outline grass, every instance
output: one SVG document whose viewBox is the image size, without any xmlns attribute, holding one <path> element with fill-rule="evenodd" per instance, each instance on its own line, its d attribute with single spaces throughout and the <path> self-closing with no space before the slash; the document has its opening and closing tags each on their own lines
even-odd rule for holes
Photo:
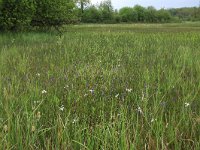
<svg viewBox="0 0 200 150">
<path fill-rule="evenodd" d="M 52 33 L 21 33 L 13 34 L 9 33 L 0 35 L 0 105 L 0 149 L 113 149 L 153 149 L 189 149 L 200 149 L 200 30 L 200 26 L 189 24 L 145 25 L 141 24 L 133 25 L 82 25 L 67 27 L 67 31 L 61 38 Z"/>
</svg>

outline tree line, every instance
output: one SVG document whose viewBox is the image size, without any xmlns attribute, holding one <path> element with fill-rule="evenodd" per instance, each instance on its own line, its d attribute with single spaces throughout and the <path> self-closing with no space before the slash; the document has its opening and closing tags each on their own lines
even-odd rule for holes
<svg viewBox="0 0 200 150">
<path fill-rule="evenodd" d="M 65 24 L 78 23 L 134 23 L 165 23 L 170 22 L 193 21 L 200 21 L 200 8 L 196 7 L 187 8 L 169 9 L 164 9 L 164 8 L 157 10 L 153 6 L 145 7 L 138 5 L 131 7 L 124 7 L 119 10 L 114 10 L 112 5 L 111 0 L 106 0 L 102 1 L 99 5 L 92 5 L 89 0 L 0 0 L 0 30 L 11 30 L 13 31 L 29 29 L 33 27 L 52 27 L 52 26 L 57 28 Z"/>
<path fill-rule="evenodd" d="M 82 15 L 79 15 L 81 19 L 81 22 L 90 23 L 120 23 L 124 22 L 135 23 L 163 23 L 172 22 L 191 21 L 200 21 L 200 8 L 196 7 L 182 8 L 164 9 L 164 8 L 158 10 L 152 6 L 147 7 L 139 6 L 141 5 L 136 5 L 132 7 L 124 7 L 119 10 L 114 10 L 111 3 L 111 0 L 104 0 L 98 5 L 92 5 L 87 1 L 89 3 L 83 3 L 85 4 L 85 8 L 80 11 Z"/>
<path fill-rule="evenodd" d="M 75 2 L 72 0 L 0 0 L 0 30 L 8 30 L 15 31 L 28 29 L 32 27 L 38 26 L 39 27 L 52 27 L 50 26 L 58 27 L 64 24 L 68 24 L 72 22 L 75 17 L 74 9 L 75 7 Z"/>
</svg>

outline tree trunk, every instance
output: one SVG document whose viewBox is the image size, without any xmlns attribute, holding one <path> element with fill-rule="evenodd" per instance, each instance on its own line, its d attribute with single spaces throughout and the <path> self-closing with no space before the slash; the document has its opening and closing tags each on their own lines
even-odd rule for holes
<svg viewBox="0 0 200 150">
<path fill-rule="evenodd" d="M 81 0 L 81 12 L 83 15 L 84 11 L 84 2 Z"/>
</svg>

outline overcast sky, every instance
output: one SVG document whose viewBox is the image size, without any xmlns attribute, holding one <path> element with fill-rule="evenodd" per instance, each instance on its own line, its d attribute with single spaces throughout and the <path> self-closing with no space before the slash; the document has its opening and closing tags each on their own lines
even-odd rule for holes
<svg viewBox="0 0 200 150">
<path fill-rule="evenodd" d="M 200 0 L 111 0 L 113 5 L 115 9 L 118 9 L 125 6 L 129 6 L 131 7 L 137 4 L 147 7 L 145 6 L 153 6 L 157 8 L 157 9 L 164 8 L 175 8 L 186 7 L 199 6 L 199 2 Z M 90 1 L 94 4 L 96 4 L 102 0 L 92 0 Z"/>
</svg>

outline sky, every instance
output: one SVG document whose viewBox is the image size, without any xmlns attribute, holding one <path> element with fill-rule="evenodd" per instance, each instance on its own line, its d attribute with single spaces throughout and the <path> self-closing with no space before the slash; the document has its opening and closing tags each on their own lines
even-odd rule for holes
<svg viewBox="0 0 200 150">
<path fill-rule="evenodd" d="M 137 4 L 141 5 L 145 7 L 149 6 L 153 6 L 158 9 L 163 8 L 173 8 L 188 7 L 199 6 L 200 0 L 111 0 L 112 2 L 112 6 L 113 4 L 114 9 L 119 9 L 126 6 L 130 6 L 131 7 Z M 91 0 L 92 4 L 96 4 L 100 2 L 102 0 Z"/>
</svg>

